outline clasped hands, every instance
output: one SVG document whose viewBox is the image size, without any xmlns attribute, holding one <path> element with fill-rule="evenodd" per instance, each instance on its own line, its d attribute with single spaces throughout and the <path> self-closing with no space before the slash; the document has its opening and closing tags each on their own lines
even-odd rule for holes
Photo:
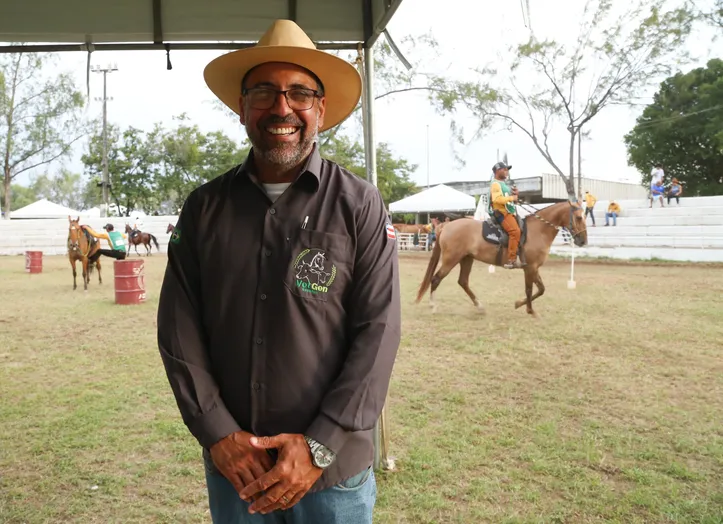
<svg viewBox="0 0 723 524">
<path fill-rule="evenodd" d="M 253 501 L 248 512 L 265 514 L 281 509 L 289 509 L 299 502 L 321 475 L 323 471 L 312 463 L 309 447 L 302 434 L 280 434 L 275 436 L 257 437 L 247 432 L 240 431 L 230 434 L 210 448 L 211 457 L 217 469 L 229 480 L 243 500 L 247 502 Z M 278 457 L 276 464 L 272 464 L 272 457 L 267 453 L 267 449 L 278 449 Z"/>
</svg>

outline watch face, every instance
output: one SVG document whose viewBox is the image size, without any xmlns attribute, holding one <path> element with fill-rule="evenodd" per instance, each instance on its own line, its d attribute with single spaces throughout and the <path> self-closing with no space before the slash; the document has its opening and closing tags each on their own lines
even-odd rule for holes
<svg viewBox="0 0 723 524">
<path fill-rule="evenodd" d="M 318 467 L 323 468 L 328 468 L 334 460 L 334 452 L 328 449 L 323 446 L 319 446 L 319 447 L 314 454 L 314 461 Z"/>
</svg>

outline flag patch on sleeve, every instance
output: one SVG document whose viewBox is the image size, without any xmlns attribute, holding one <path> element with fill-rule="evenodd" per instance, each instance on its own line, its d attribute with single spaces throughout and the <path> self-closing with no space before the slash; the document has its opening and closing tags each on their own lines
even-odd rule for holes
<svg viewBox="0 0 723 524">
<path fill-rule="evenodd" d="M 387 223 L 385 228 L 386 232 L 387 238 L 394 240 L 396 239 L 396 233 L 394 228 L 391 224 Z"/>
</svg>

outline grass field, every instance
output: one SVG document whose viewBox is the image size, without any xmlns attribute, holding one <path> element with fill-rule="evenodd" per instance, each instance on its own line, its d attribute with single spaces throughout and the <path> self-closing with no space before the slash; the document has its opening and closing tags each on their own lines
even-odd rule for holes
<svg viewBox="0 0 723 524">
<path fill-rule="evenodd" d="M 661 265 L 579 264 L 576 268 L 577 289 L 568 291 L 569 264 L 554 261 L 541 272 L 549 291 L 534 304 L 541 318 L 537 321 L 511 305 L 524 295 L 520 271 L 488 273 L 486 265 L 475 264 L 471 285 L 488 310 L 480 317 L 456 282 L 457 271 L 441 284 L 436 315 L 425 302 L 417 306 L 412 301 L 427 262 L 426 255 L 402 258 L 404 334 L 391 386 L 388 408 L 392 450 L 398 470 L 378 475 L 379 493 L 375 523 L 666 523 L 723 523 L 723 272 L 720 267 Z M 24 257 L 0 257 L 0 517 L 1 523 L 209 522 L 199 448 L 182 423 L 169 388 L 156 347 L 155 316 L 165 257 L 146 258 L 147 303 L 135 306 L 114 306 L 112 263 L 106 261 L 102 287 L 94 274 L 88 292 L 72 291 L 72 278 L 65 257 L 45 257 L 42 275 L 24 274 Z"/>
</svg>

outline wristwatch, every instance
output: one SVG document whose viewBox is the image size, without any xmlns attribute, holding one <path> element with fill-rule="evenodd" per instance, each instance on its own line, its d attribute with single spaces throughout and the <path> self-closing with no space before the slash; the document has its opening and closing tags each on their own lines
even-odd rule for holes
<svg viewBox="0 0 723 524">
<path fill-rule="evenodd" d="M 322 444 L 307 436 L 303 436 L 309 446 L 313 464 L 319 468 L 324 469 L 330 466 L 333 462 L 336 456 L 334 452 Z"/>
</svg>

